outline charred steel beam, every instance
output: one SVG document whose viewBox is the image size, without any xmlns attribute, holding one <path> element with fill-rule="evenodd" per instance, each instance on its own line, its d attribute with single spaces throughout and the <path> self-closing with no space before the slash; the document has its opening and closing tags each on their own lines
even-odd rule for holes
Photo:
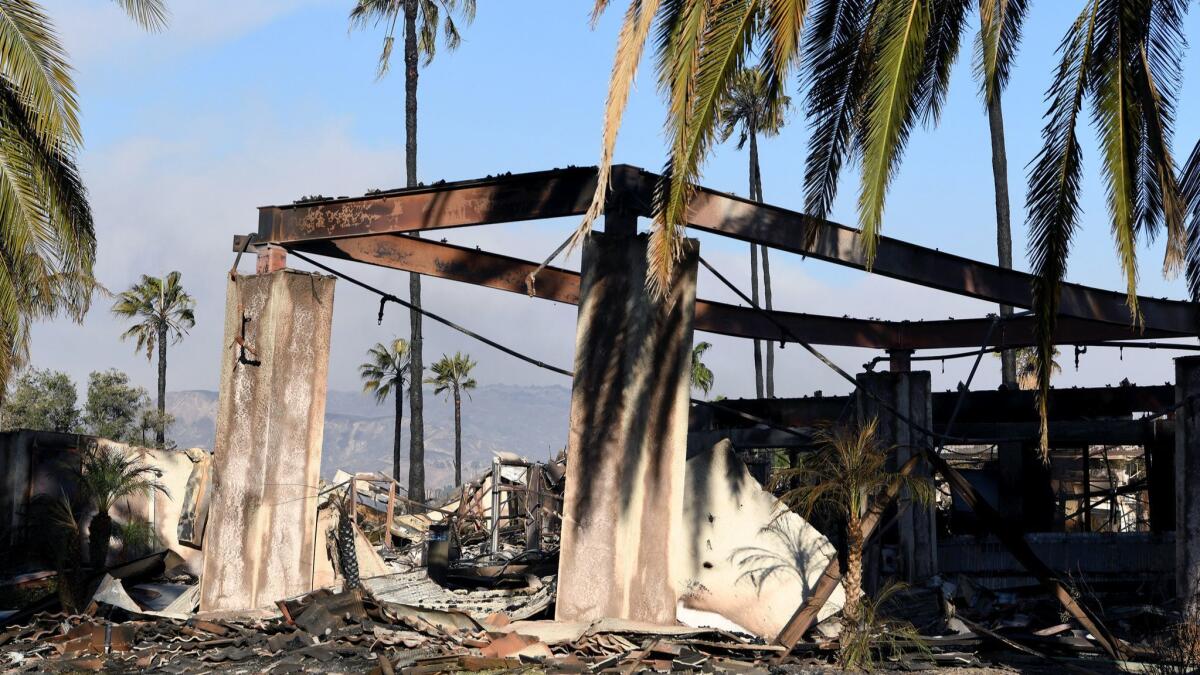
<svg viewBox="0 0 1200 675">
<path fill-rule="evenodd" d="M 716 233 L 863 270 L 868 268 L 859 232 L 852 228 L 767 204 L 763 204 L 701 187 L 689 207 L 689 225 L 696 229 Z M 871 272 L 893 278 L 962 295 L 1023 308 L 1031 307 L 1031 275 L 886 237 L 880 237 Z M 1129 326 L 1131 319 L 1124 294 L 1065 282 L 1062 286 L 1059 315 Z M 1200 328 L 1200 308 L 1194 303 L 1138 296 L 1145 328 L 1195 335 Z M 637 184 L 639 193 L 636 203 L 648 203 L 659 176 L 641 170 L 641 181 L 624 178 L 626 184 Z M 811 246 L 804 246 L 804 234 L 807 227 L 817 227 L 816 242 Z"/>
<path fill-rule="evenodd" d="M 284 244 L 315 240 L 425 230 L 578 215 L 586 210 L 595 187 L 596 168 L 590 167 L 511 175 L 404 189 L 357 197 L 261 208 L 258 240 Z M 699 189 L 688 213 L 691 227 L 865 270 L 867 266 L 857 230 L 800 213 L 706 189 Z M 1026 308 L 1031 305 L 1031 275 L 882 236 L 871 272 L 913 283 L 984 300 Z M 1123 293 L 1064 283 L 1059 315 L 1123 325 L 1131 324 Z M 616 165 L 609 207 L 627 213 L 649 217 L 657 175 L 631 166 Z M 1200 328 L 1200 313 L 1194 303 L 1142 297 L 1139 301 L 1146 328 L 1193 336 Z M 815 225 L 818 233 L 814 246 L 804 247 L 804 230 Z"/>
<path fill-rule="evenodd" d="M 305 252 L 403 270 L 518 293 L 526 293 L 525 278 L 538 266 L 533 262 L 427 239 L 393 235 L 372 235 L 343 239 L 300 241 L 290 246 Z M 990 319 L 901 322 L 881 321 L 775 311 L 771 315 L 798 338 L 814 344 L 886 349 L 924 349 L 976 347 L 986 337 Z M 739 337 L 781 340 L 788 339 L 779 326 L 758 310 L 718 302 L 697 300 L 696 328 L 702 331 Z M 1174 334 L 1149 331 L 1139 334 L 1126 327 L 1064 318 L 1056 335 L 1061 342 L 1170 337 Z M 537 275 L 535 296 L 572 305 L 578 303 L 579 277 L 576 272 L 548 266 Z M 993 344 L 1016 347 L 1033 344 L 1032 319 L 1023 317 L 1011 320 L 993 334 Z"/>
<path fill-rule="evenodd" d="M 1137 413 L 1157 413 L 1171 408 L 1175 402 L 1173 385 L 1054 389 L 1050 393 L 1049 410 L 1052 421 L 1065 421 L 1125 417 Z M 722 406 L 789 427 L 813 427 L 838 418 L 846 407 L 846 396 L 825 396 L 821 397 L 762 399 L 728 399 L 721 402 Z M 1034 391 L 994 391 L 971 391 L 963 395 L 955 429 L 961 424 L 1031 424 L 1038 421 Z M 754 426 L 741 417 L 719 410 L 693 408 L 694 429 Z M 932 392 L 932 416 L 935 424 L 945 423 L 958 401 L 959 392 Z"/>
<path fill-rule="evenodd" d="M 509 175 L 381 192 L 353 198 L 342 198 L 260 208 L 258 240 L 284 244 L 302 241 L 386 233 L 396 233 L 549 218 L 582 214 L 587 209 L 596 185 L 596 169 L 588 167 Z"/>
</svg>

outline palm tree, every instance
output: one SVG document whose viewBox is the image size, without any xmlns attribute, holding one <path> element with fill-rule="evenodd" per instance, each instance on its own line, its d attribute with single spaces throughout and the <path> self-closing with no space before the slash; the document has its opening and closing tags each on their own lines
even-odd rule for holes
<svg viewBox="0 0 1200 675">
<path fill-rule="evenodd" d="M 455 50 L 462 41 L 453 15 L 458 14 L 468 26 L 475 18 L 476 0 L 358 0 L 350 14 L 351 29 L 383 25 L 386 31 L 378 65 L 377 78 L 385 77 L 389 69 L 397 24 L 403 18 L 405 80 L 406 183 L 408 187 L 417 187 L 417 116 L 418 60 L 422 55 L 427 66 L 435 55 L 439 30 L 444 35 L 448 49 Z M 411 414 L 410 431 L 410 464 L 416 471 L 410 471 L 409 498 L 422 503 L 425 497 L 424 474 L 424 441 L 422 387 L 414 386 L 409 388 Z M 410 355 L 412 371 L 419 374 L 423 372 L 423 343 L 421 307 L 421 285 L 419 273 L 410 273 Z"/>
<path fill-rule="evenodd" d="M 1017 379 L 1020 390 L 1032 390 L 1037 388 L 1038 374 L 1037 349 L 1026 347 L 1013 350 L 1015 358 Z M 1052 360 L 1050 368 L 1051 372 L 1056 374 L 1061 372 L 1061 367 L 1057 360 Z M 1053 351 L 1054 358 L 1059 355 L 1059 351 L 1056 347 Z"/>
<path fill-rule="evenodd" d="M 93 269 L 96 244 L 91 211 L 75 161 L 82 139 L 78 102 L 66 53 L 42 4 L 29 0 L 8 0 L 0 4 L 0 233 L 0 379 L 0 399 L 4 394 L 10 376 L 27 361 L 31 323 L 63 314 L 80 323 L 89 307 L 94 284 Z M 164 27 L 166 14 L 162 0 L 116 0 L 142 26 L 153 29 Z"/>
<path fill-rule="evenodd" d="M 802 459 L 798 467 L 779 470 L 772 481 L 777 485 L 794 485 L 780 498 L 806 517 L 810 517 L 816 509 L 825 509 L 845 521 L 847 546 L 846 571 L 843 580 L 846 596 L 843 614 L 851 623 L 858 620 L 862 583 L 862 554 L 865 543 L 862 522 L 873 500 L 885 493 L 891 482 L 907 489 L 916 503 L 929 504 L 934 496 L 932 482 L 927 478 L 887 470 L 891 448 L 883 447 L 876 438 L 877 420 L 873 419 L 857 428 L 840 426 L 819 431 L 815 438 L 820 449 Z"/>
<path fill-rule="evenodd" d="M 758 147 L 758 134 L 768 137 L 778 135 L 785 122 L 785 116 L 790 104 L 790 98 L 784 95 L 772 97 L 768 95 L 766 76 L 760 68 L 745 68 L 732 80 L 730 93 L 720 108 L 720 141 L 724 142 L 737 133 L 739 151 L 749 143 L 749 198 L 761 203 L 763 199 Z M 751 300 L 758 305 L 758 274 L 757 249 L 761 248 L 764 296 L 767 310 L 773 309 L 769 267 L 768 247 L 751 244 Z M 766 344 L 766 360 L 765 393 L 767 398 L 774 398 L 774 343 L 768 340 Z M 764 392 L 764 381 L 760 341 L 756 339 L 754 343 L 754 354 L 757 396 L 762 399 Z"/>
<path fill-rule="evenodd" d="M 80 491 L 96 510 L 90 524 L 88 533 L 89 561 L 93 568 L 99 569 L 104 566 L 112 533 L 112 520 L 109 512 L 117 500 L 131 495 L 156 491 L 168 496 L 168 491 L 159 480 L 162 474 L 160 470 L 140 462 L 133 456 L 113 447 L 94 445 L 82 451 L 79 475 Z"/>
<path fill-rule="evenodd" d="M 425 382 L 435 386 L 435 394 L 451 393 L 453 399 L 455 414 L 455 487 L 462 485 L 461 469 L 462 451 L 461 392 L 475 389 L 478 383 L 469 375 L 477 364 L 464 354 L 457 352 L 453 357 L 445 355 L 430 367 L 434 376 L 429 378 Z"/>
<path fill-rule="evenodd" d="M 710 342 L 702 341 L 694 345 L 692 350 L 690 383 L 692 387 L 700 390 L 706 397 L 714 385 L 714 374 L 702 360 L 704 355 L 712 346 Z"/>
<path fill-rule="evenodd" d="M 411 371 L 409 344 L 405 340 L 397 338 L 389 345 L 378 343 L 368 351 L 369 360 L 358 366 L 364 392 L 373 393 L 378 404 L 384 403 L 389 395 L 394 395 L 395 414 L 392 477 L 399 483 L 401 473 L 403 402 L 404 385 Z M 419 467 L 410 465 L 410 477 Z"/>
<path fill-rule="evenodd" d="M 189 329 L 195 325 L 194 312 L 195 301 L 180 285 L 181 274 L 175 270 L 160 278 L 142 275 L 140 281 L 127 290 L 119 294 L 111 310 L 118 316 L 135 321 L 133 325 L 120 336 L 122 340 L 135 339 L 135 352 L 144 350 L 149 361 L 157 348 L 158 360 L 158 379 L 157 400 L 158 420 L 155 431 L 157 448 L 165 445 L 167 349 L 168 340 L 176 344 L 180 342 Z"/>
</svg>

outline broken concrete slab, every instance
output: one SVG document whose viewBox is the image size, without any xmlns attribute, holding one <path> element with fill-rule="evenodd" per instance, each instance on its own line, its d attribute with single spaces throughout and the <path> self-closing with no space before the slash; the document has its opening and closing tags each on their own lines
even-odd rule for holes
<svg viewBox="0 0 1200 675">
<path fill-rule="evenodd" d="M 774 495 L 765 491 L 736 455 L 730 442 L 724 439 L 708 451 L 695 454 L 687 460 L 684 508 L 684 545 L 674 551 L 682 573 L 677 579 L 680 600 L 679 619 L 687 623 L 742 630 L 772 640 L 791 617 L 797 605 L 806 600 L 829 561 L 838 554 L 828 539 L 797 514 L 791 513 Z M 839 611 L 845 598 L 840 585 L 819 615 L 823 618 Z"/>
</svg>

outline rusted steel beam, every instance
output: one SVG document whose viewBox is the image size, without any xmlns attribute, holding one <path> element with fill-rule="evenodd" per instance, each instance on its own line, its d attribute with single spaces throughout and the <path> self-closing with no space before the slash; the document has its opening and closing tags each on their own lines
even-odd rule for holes
<svg viewBox="0 0 1200 675">
<path fill-rule="evenodd" d="M 1051 389 L 1048 406 L 1052 422 L 1126 417 L 1138 413 L 1159 413 L 1172 407 L 1175 402 L 1174 385 Z M 955 406 L 960 405 L 954 428 L 961 431 L 965 425 L 1014 424 L 1031 424 L 1039 422 L 1034 391 L 983 390 L 964 393 L 947 391 L 931 393 L 933 425 L 945 425 Z M 824 396 L 819 397 L 762 399 L 727 399 L 721 402 L 722 408 L 745 413 L 788 428 L 816 426 L 838 418 L 846 407 L 847 396 Z M 693 409 L 693 417 L 697 419 L 696 430 L 749 427 L 755 424 L 735 414 L 718 409 Z M 1008 435 L 994 430 L 987 433 L 991 437 Z M 955 436 L 968 436 L 956 431 Z"/>
<path fill-rule="evenodd" d="M 538 265 L 530 261 L 426 239 L 393 235 L 373 235 L 350 238 L 296 242 L 291 247 L 310 253 L 397 269 L 519 293 L 527 293 L 526 278 Z M 813 344 L 885 349 L 930 349 L 977 347 L 985 337 L 992 319 L 977 319 L 893 322 L 775 311 L 770 314 L 797 337 Z M 790 338 L 764 313 L 750 308 L 698 299 L 696 311 L 696 330 L 739 337 L 779 340 Z M 1151 330 L 1139 334 L 1126 327 L 1063 317 L 1056 333 L 1057 342 L 1178 337 L 1172 333 Z M 535 297 L 571 304 L 578 303 L 579 277 L 576 272 L 548 266 L 537 273 Z M 1033 345 L 1033 322 L 1028 316 L 1012 319 L 993 334 L 993 344 L 1016 347 Z"/>
<path fill-rule="evenodd" d="M 755 202 L 701 187 L 689 207 L 688 218 L 691 227 L 863 270 L 868 267 L 858 230 L 787 209 Z M 1023 308 L 1031 307 L 1031 275 L 882 236 L 870 272 L 962 295 Z M 1123 325 L 1132 324 L 1125 294 L 1066 282 L 1062 287 L 1059 315 Z M 1200 308 L 1194 303 L 1138 296 L 1145 328 L 1195 335 L 1200 328 Z M 623 176 L 625 183 L 638 185 L 637 203 L 648 202 L 659 176 L 642 170 L 640 182 Z M 813 246 L 804 246 L 805 231 L 814 226 L 818 232 Z M 632 167 L 621 167 L 626 172 L 637 170 Z"/>
<path fill-rule="evenodd" d="M 576 215 L 583 213 L 589 204 L 596 185 L 596 169 L 588 167 L 501 176 L 487 179 L 453 182 L 378 193 L 354 198 L 342 198 L 298 204 L 260 208 L 258 240 L 286 244 L 298 241 L 459 227 Z"/>
<path fill-rule="evenodd" d="M 385 192 L 359 197 L 261 208 L 258 240 L 289 244 L 301 241 L 415 231 L 577 215 L 585 212 L 595 187 L 596 169 L 589 167 L 510 175 Z M 691 227 L 863 270 L 868 269 L 857 229 L 704 188 L 698 190 L 688 214 Z M 1031 305 L 1031 275 L 882 236 L 871 272 L 913 283 L 984 300 L 1026 308 Z M 1059 315 L 1128 326 L 1131 322 L 1123 293 L 1064 283 Z M 650 217 L 653 191 L 658 175 L 627 165 L 616 165 L 609 198 L 616 211 Z M 1200 312 L 1193 303 L 1144 297 L 1139 300 L 1146 328 L 1193 335 L 1200 329 Z M 809 226 L 818 229 L 814 246 L 804 246 L 804 232 Z"/>
</svg>

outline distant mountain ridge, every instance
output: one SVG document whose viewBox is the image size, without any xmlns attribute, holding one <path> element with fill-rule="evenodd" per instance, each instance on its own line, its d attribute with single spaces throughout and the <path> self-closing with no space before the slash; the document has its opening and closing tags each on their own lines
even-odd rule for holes
<svg viewBox="0 0 1200 675">
<path fill-rule="evenodd" d="M 570 389 L 560 386 L 528 386 L 498 384 L 481 386 L 463 399 L 463 478 L 475 475 L 490 466 L 493 453 L 503 451 L 533 459 L 544 459 L 562 450 L 567 440 Z M 329 479 L 338 470 L 391 472 L 393 428 L 392 402 L 377 406 L 373 396 L 355 391 L 329 391 L 327 397 L 321 475 Z M 180 447 L 213 448 L 217 392 L 205 390 L 167 392 L 167 409 L 176 418 L 168 436 Z M 433 489 L 453 483 L 453 404 L 425 388 L 426 488 Z M 409 411 L 406 404 L 404 412 L 404 455 L 407 459 Z"/>
</svg>

